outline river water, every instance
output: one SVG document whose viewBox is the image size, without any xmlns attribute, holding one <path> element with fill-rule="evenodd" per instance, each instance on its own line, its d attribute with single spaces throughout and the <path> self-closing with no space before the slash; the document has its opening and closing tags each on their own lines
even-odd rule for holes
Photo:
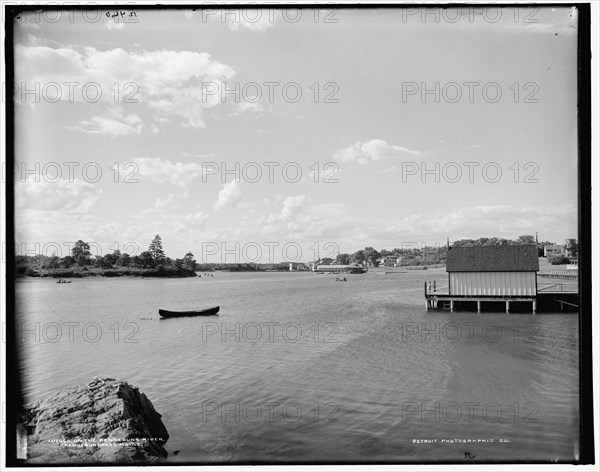
<svg viewBox="0 0 600 472">
<path fill-rule="evenodd" d="M 149 397 L 170 433 L 167 462 L 238 463 L 318 462 L 354 463 L 477 460 L 573 461 L 578 455 L 578 322 L 575 314 L 520 314 L 425 311 L 423 280 L 436 280 L 442 285 L 447 277 L 443 269 L 383 275 L 372 272 L 346 276 L 347 282 L 335 282 L 335 276 L 306 273 L 216 273 L 211 277 L 184 279 L 90 278 L 59 285 L 54 280 L 32 279 L 17 282 L 17 323 L 25 401 L 33 401 L 55 391 L 90 381 L 97 376 L 126 380 Z M 219 317 L 159 319 L 157 309 L 195 309 L 221 305 Z"/>
</svg>

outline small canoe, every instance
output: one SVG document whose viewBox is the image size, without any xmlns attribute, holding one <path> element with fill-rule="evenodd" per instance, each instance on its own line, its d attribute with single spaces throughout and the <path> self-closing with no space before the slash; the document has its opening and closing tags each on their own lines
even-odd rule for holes
<svg viewBox="0 0 600 472">
<path fill-rule="evenodd" d="M 185 311 L 175 311 L 159 309 L 159 313 L 161 317 L 166 318 L 182 317 L 203 316 L 207 316 L 216 315 L 221 307 L 217 306 L 216 307 L 208 308 L 203 310 Z"/>
</svg>

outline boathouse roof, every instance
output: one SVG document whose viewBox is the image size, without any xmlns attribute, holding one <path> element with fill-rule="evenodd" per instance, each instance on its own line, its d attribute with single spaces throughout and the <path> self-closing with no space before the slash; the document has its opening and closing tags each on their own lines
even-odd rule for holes
<svg viewBox="0 0 600 472">
<path fill-rule="evenodd" d="M 446 272 L 508 272 L 539 271 L 538 248 L 534 245 L 513 245 L 511 246 L 480 246 L 458 247 L 450 247 L 447 254 L 447 259 Z"/>
</svg>

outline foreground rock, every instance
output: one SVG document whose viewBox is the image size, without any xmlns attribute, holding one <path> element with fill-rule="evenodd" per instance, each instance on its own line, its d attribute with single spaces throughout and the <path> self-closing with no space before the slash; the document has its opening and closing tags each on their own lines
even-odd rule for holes
<svg viewBox="0 0 600 472">
<path fill-rule="evenodd" d="M 132 462 L 155 462 L 168 455 L 162 446 L 170 438 L 159 414 L 145 395 L 125 382 L 105 378 L 61 392 L 50 395 L 39 401 L 26 406 L 27 463 L 86 463 L 109 462 L 113 463 Z"/>
</svg>

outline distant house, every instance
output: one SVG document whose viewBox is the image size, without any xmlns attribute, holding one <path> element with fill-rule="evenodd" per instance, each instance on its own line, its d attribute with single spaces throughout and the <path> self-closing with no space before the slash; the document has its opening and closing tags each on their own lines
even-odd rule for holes
<svg viewBox="0 0 600 472">
<path fill-rule="evenodd" d="M 447 253 L 447 263 L 446 270 L 448 274 L 450 296 L 468 296 L 535 297 L 537 293 L 537 273 L 539 266 L 537 247 L 533 245 L 516 245 L 514 246 L 494 246 L 450 247 Z"/>
<path fill-rule="evenodd" d="M 564 248 L 559 245 L 553 244 L 551 245 L 545 245 L 544 248 L 544 257 L 551 257 L 560 256 L 565 254 Z"/>
<path fill-rule="evenodd" d="M 399 258 L 396 256 L 388 255 L 378 260 L 378 262 L 380 266 L 393 267 L 397 265 L 398 263 Z"/>
</svg>

